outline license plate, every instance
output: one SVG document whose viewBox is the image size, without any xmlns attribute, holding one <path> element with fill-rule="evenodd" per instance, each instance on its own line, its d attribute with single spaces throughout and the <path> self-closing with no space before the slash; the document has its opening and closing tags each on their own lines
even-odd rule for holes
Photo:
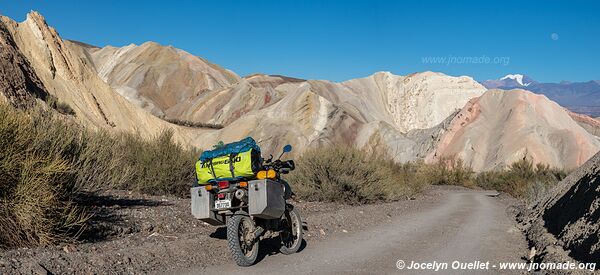
<svg viewBox="0 0 600 275">
<path fill-rule="evenodd" d="M 231 206 L 231 200 L 225 199 L 226 200 L 221 200 L 215 201 L 215 209 L 221 209 L 230 208 Z"/>
</svg>

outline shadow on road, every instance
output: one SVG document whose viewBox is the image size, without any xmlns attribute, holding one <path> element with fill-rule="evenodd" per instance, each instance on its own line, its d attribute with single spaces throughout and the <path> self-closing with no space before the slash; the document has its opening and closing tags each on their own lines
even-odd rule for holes
<svg viewBox="0 0 600 275">
<path fill-rule="evenodd" d="M 85 193 L 76 198 L 78 204 L 88 209 L 92 214 L 87 223 L 87 226 L 78 239 L 91 242 L 96 242 L 108 239 L 108 237 L 131 233 L 140 230 L 134 225 L 127 222 L 122 210 L 131 208 L 142 207 L 157 207 L 169 204 L 163 201 L 144 199 L 137 199 L 127 198 L 111 195 L 99 195 L 91 193 Z"/>
<path fill-rule="evenodd" d="M 259 253 L 256 262 L 257 263 L 261 262 L 262 260 L 268 256 L 272 256 L 275 255 L 280 254 L 279 250 L 281 245 L 279 238 L 275 237 L 276 238 L 272 238 L 266 239 L 261 241 L 259 245 Z M 306 248 L 308 244 L 305 239 L 303 239 L 300 247 L 297 253 L 300 253 Z"/>
<path fill-rule="evenodd" d="M 223 240 L 226 240 L 227 238 L 227 227 L 219 227 L 214 231 L 216 232 L 211 233 L 209 236 L 212 238 Z"/>
</svg>

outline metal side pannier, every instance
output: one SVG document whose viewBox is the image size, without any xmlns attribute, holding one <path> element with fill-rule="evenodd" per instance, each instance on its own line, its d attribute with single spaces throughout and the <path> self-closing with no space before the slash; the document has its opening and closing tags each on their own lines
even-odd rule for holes
<svg viewBox="0 0 600 275">
<path fill-rule="evenodd" d="M 211 225 L 215 225 L 216 226 L 225 224 L 225 220 L 223 216 L 217 214 L 212 208 L 214 205 L 214 196 L 207 191 L 202 185 L 198 187 L 191 187 L 191 205 L 192 215 L 196 218 L 201 220 Z"/>
<path fill-rule="evenodd" d="M 285 210 L 284 185 L 278 182 L 266 179 L 261 180 L 253 180 L 248 182 L 248 206 L 249 214 L 252 216 L 265 219 L 276 219 L 281 217 Z"/>
</svg>

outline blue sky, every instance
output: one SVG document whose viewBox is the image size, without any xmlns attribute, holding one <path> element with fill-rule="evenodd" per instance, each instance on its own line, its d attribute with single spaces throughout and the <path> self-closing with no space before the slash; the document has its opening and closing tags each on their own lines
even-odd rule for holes
<svg viewBox="0 0 600 275">
<path fill-rule="evenodd" d="M 29 10 L 37 10 L 45 16 L 49 24 L 55 27 L 63 38 L 76 40 L 99 46 L 110 45 L 116 46 L 153 41 L 183 49 L 234 71 L 242 76 L 256 72 L 285 75 L 310 79 L 325 79 L 339 81 L 366 76 L 378 71 L 390 71 L 399 75 L 428 70 L 443 72 L 452 75 L 468 75 L 480 80 L 497 78 L 509 73 L 528 74 L 538 81 L 557 82 L 562 80 L 583 81 L 600 78 L 600 1 L 346 1 L 85 1 L 2 0 L 0 6 L 0 13 L 22 22 Z"/>
</svg>

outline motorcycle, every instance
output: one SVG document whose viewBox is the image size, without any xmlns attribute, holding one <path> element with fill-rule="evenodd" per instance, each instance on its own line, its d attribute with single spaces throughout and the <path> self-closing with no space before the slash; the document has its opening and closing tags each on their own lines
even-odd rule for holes
<svg viewBox="0 0 600 275">
<path fill-rule="evenodd" d="M 247 181 L 243 180 L 221 181 L 192 189 L 192 213 L 198 218 L 213 225 L 221 225 L 226 224 L 228 246 L 235 262 L 240 266 L 249 266 L 255 263 L 259 250 L 259 242 L 264 239 L 279 237 L 281 254 L 292 254 L 297 252 L 301 245 L 303 237 L 302 222 L 299 213 L 289 201 L 294 195 L 287 183 L 281 176 L 295 169 L 295 164 L 293 160 L 280 160 L 284 154 L 292 151 L 292 145 L 286 145 L 278 159 L 274 160 L 272 154 L 268 160 L 262 160 L 262 169 L 256 174 L 256 179 Z"/>
</svg>

